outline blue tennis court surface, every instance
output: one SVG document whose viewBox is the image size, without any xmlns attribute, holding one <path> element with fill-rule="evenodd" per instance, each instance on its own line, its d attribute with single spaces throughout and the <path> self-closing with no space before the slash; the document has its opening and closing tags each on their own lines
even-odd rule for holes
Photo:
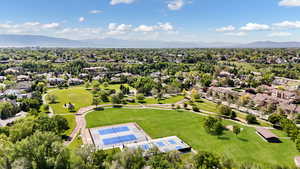
<svg viewBox="0 0 300 169">
<path fill-rule="evenodd" d="M 100 135 L 106 135 L 116 133 L 129 131 L 129 128 L 127 126 L 123 126 L 121 127 L 117 127 L 105 129 L 99 130 L 98 131 Z"/>
<path fill-rule="evenodd" d="M 175 144 L 177 143 L 173 140 L 169 140 L 167 141 L 171 144 Z"/>
<path fill-rule="evenodd" d="M 156 142 L 156 143 L 157 146 L 162 147 L 166 145 L 162 142 Z"/>
<path fill-rule="evenodd" d="M 103 139 L 103 141 L 104 145 L 117 144 L 125 142 L 137 140 L 137 138 L 133 135 L 124 135 L 126 136 L 121 136 L 109 138 Z"/>
<path fill-rule="evenodd" d="M 182 141 L 182 140 L 175 136 L 172 136 L 168 137 L 160 138 L 152 140 L 148 140 L 143 142 L 132 143 L 125 145 L 127 148 L 134 149 L 140 148 L 145 151 L 147 151 L 155 147 L 161 152 L 168 152 L 172 151 L 187 152 L 191 151 L 191 147 Z"/>
</svg>

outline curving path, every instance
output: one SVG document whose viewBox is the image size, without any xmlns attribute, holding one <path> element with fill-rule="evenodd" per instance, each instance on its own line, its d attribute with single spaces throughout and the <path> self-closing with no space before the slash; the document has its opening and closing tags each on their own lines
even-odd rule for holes
<svg viewBox="0 0 300 169">
<path fill-rule="evenodd" d="M 76 114 L 76 126 L 71 135 L 70 134 L 71 139 L 65 142 L 66 145 L 70 144 L 75 138 L 78 133 L 80 133 L 82 140 L 84 144 L 93 144 L 89 131 L 86 127 L 85 115 L 93 111 L 96 106 L 87 106 L 89 107 L 84 107 L 78 110 Z M 126 108 L 143 109 L 148 109 L 167 110 L 172 110 L 171 105 L 172 104 L 154 104 L 146 105 L 148 104 L 144 104 L 142 105 L 126 105 L 122 107 Z M 202 116 L 217 115 L 217 113 L 201 110 L 201 112 L 195 112 L 191 110 L 185 110 Z M 255 128 L 259 126 L 253 125 L 247 124 L 240 120 L 236 120 L 226 119 L 244 126 L 249 127 Z M 106 104 L 104 105 L 100 105 L 96 107 L 101 107 L 112 108 L 106 106 L 111 106 L 114 104 Z M 271 127 L 263 127 L 269 129 L 274 129 Z M 182 101 L 178 102 L 178 103 L 182 103 Z M 178 105 L 177 102 L 175 105 Z"/>
</svg>

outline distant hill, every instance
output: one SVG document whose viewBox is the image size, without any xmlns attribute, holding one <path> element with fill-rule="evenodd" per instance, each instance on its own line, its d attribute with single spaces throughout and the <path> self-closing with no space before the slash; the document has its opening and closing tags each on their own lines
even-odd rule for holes
<svg viewBox="0 0 300 169">
<path fill-rule="evenodd" d="M 222 42 L 204 43 L 206 42 L 183 42 L 169 41 L 147 40 L 126 40 L 109 38 L 101 39 L 74 40 L 44 36 L 34 35 L 0 35 L 0 47 L 30 47 L 34 46 L 47 47 L 82 47 L 105 48 L 300 48 L 300 42 L 281 42 L 263 41 L 259 41 L 246 44 L 241 44 Z"/>
<path fill-rule="evenodd" d="M 60 38 L 56 38 L 44 36 L 32 35 L 0 35 L 0 46 L 3 47 L 29 47 L 33 46 L 50 47 L 81 47 L 88 46 L 88 45 L 79 41 L 72 40 Z"/>
<path fill-rule="evenodd" d="M 247 44 L 241 45 L 238 47 L 249 48 L 300 48 L 300 42 L 280 42 L 264 41 L 256 41 L 258 42 L 254 42 Z"/>
</svg>

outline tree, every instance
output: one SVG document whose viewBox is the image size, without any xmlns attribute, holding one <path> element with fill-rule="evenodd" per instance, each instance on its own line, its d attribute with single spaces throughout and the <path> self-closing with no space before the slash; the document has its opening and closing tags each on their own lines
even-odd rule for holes
<svg viewBox="0 0 300 169">
<path fill-rule="evenodd" d="M 239 126 L 235 125 L 233 127 L 233 133 L 237 135 L 241 132 L 241 130 Z"/>
<path fill-rule="evenodd" d="M 249 114 L 246 116 L 246 120 L 248 124 L 257 124 L 258 123 L 255 115 L 251 114 Z"/>
<path fill-rule="evenodd" d="M 92 104 L 93 105 L 95 105 L 97 107 L 100 103 L 100 98 L 97 97 L 93 97 Z"/>
<path fill-rule="evenodd" d="M 70 168 L 70 157 L 68 149 L 64 147 L 60 138 L 53 133 L 49 132 L 43 132 L 37 131 L 33 135 L 26 138 L 16 143 L 15 150 L 15 154 L 16 159 L 23 159 L 31 163 L 27 163 L 28 168 L 35 168 L 52 169 L 57 168 L 66 169 Z M 20 166 L 21 168 L 25 168 L 25 166 Z"/>
<path fill-rule="evenodd" d="M 43 106 L 42 104 L 42 111 L 46 113 L 49 113 L 49 105 L 48 104 L 44 104 Z"/>
<path fill-rule="evenodd" d="M 102 99 L 102 102 L 109 102 L 109 100 L 107 92 L 103 91 L 100 91 L 100 95 L 99 93 L 100 97 L 101 101 Z"/>
<path fill-rule="evenodd" d="M 105 161 L 108 155 L 102 150 L 96 150 L 95 146 L 91 145 L 84 145 L 84 146 L 80 148 L 75 152 L 78 158 L 78 161 L 77 159 L 73 168 L 84 169 L 105 169 Z"/>
<path fill-rule="evenodd" d="M 208 152 L 204 152 L 200 151 L 202 152 L 198 152 L 198 154 L 194 156 L 194 162 L 193 164 L 195 169 L 214 169 L 221 168 L 220 158 L 213 154 Z"/>
<path fill-rule="evenodd" d="M 145 96 L 141 93 L 136 95 L 136 99 L 137 99 L 139 103 L 144 103 L 145 102 L 144 99 L 145 101 Z"/>
<path fill-rule="evenodd" d="M 221 115 L 226 116 L 230 116 L 232 112 L 232 109 L 228 106 L 224 105 L 220 105 L 219 107 L 219 111 Z"/>
<path fill-rule="evenodd" d="M 214 135 L 221 135 L 223 132 L 224 128 L 222 124 L 221 120 L 213 117 L 209 117 L 205 120 L 204 124 L 204 128 L 207 133 Z"/>
<path fill-rule="evenodd" d="M 193 111 L 198 112 L 200 111 L 198 107 L 199 106 L 193 105 L 192 108 Z"/>
<path fill-rule="evenodd" d="M 58 97 L 54 95 L 49 94 L 46 96 L 46 100 L 51 104 L 53 104 L 57 102 Z"/>
<path fill-rule="evenodd" d="M 91 84 L 88 82 L 85 83 L 85 88 L 88 89 L 90 88 Z M 98 85 L 98 87 L 99 87 L 99 86 Z"/>
<path fill-rule="evenodd" d="M 268 121 L 274 125 L 279 125 L 281 119 L 284 118 L 282 115 L 275 113 L 273 114 L 272 114 L 268 117 Z"/>
<path fill-rule="evenodd" d="M 230 118 L 230 119 L 234 119 L 238 116 L 237 115 L 235 111 L 231 111 Z"/>
<path fill-rule="evenodd" d="M 2 119 L 10 117 L 14 115 L 19 111 L 18 107 L 17 107 L 11 103 L 9 102 L 3 101 L 5 102 L 0 102 L 0 119 Z"/>
<path fill-rule="evenodd" d="M 114 104 L 120 104 L 121 102 L 121 100 L 117 94 L 115 94 L 111 96 L 111 102 Z"/>
<path fill-rule="evenodd" d="M 109 166 L 112 168 L 116 168 L 116 169 L 120 168 L 125 169 L 140 169 L 144 167 L 145 167 L 146 162 L 142 152 L 141 150 L 133 150 L 128 149 L 115 155 L 111 165 Z"/>
</svg>

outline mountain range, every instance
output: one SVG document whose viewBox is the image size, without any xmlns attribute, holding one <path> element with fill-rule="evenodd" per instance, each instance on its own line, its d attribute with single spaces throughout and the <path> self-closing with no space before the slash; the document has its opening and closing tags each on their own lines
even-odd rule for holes
<svg viewBox="0 0 300 169">
<path fill-rule="evenodd" d="M 109 38 L 101 39 L 74 40 L 69 39 L 35 35 L 0 35 L 0 47 L 37 47 L 35 46 L 44 47 L 69 47 L 78 48 L 80 47 L 85 48 L 89 47 L 90 48 L 300 48 L 300 42 L 284 42 L 262 41 L 258 41 L 244 44 L 238 43 L 216 42 L 212 43 L 198 42 L 189 42 L 169 41 L 147 40 L 126 40 Z"/>
</svg>

